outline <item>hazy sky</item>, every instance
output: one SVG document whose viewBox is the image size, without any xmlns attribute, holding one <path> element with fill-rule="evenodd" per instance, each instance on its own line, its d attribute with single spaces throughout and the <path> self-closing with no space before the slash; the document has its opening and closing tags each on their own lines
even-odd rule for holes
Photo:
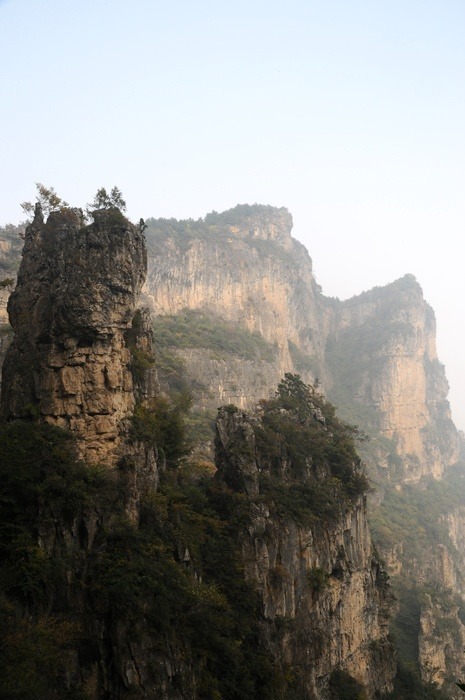
<svg viewBox="0 0 465 700">
<path fill-rule="evenodd" d="M 287 0 L 195 0 L 0 0 L 0 43 L 1 137 L 0 223 L 21 221 L 20 201 L 34 198 L 36 180 L 55 187 L 59 194 L 77 207 L 88 202 L 99 187 L 119 186 L 127 200 L 130 217 L 200 217 L 244 202 L 286 206 L 294 216 L 294 235 L 308 247 L 323 293 L 344 298 L 413 272 L 437 315 L 439 352 L 451 384 L 451 401 L 457 426 L 465 429 L 464 315 L 465 147 L 465 0 Z"/>
</svg>

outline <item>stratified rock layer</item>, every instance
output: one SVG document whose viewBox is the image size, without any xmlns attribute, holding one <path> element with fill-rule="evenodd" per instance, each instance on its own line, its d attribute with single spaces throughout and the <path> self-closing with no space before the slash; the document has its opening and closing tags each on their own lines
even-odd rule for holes
<svg viewBox="0 0 465 700">
<path fill-rule="evenodd" d="M 45 224 L 39 207 L 33 222 L 28 228 L 17 285 L 8 303 L 10 322 L 15 335 L 4 364 L 2 395 L 2 416 L 8 420 L 39 416 L 47 422 L 72 431 L 76 437 L 81 456 L 90 462 L 114 466 L 121 455 L 121 446 L 125 431 L 123 423 L 132 412 L 135 403 L 130 352 L 124 337 L 130 328 L 146 269 L 146 252 L 142 234 L 126 220 L 118 210 L 95 211 L 93 224 L 84 227 L 81 210 L 71 209 L 51 214 Z"/>
</svg>

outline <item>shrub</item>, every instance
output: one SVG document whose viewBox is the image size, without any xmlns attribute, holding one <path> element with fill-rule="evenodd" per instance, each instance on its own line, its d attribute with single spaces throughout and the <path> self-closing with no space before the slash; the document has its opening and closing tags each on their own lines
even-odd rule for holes
<svg viewBox="0 0 465 700">
<path fill-rule="evenodd" d="M 320 593 L 328 587 L 329 583 L 329 574 L 319 567 L 315 566 L 310 569 L 307 573 L 307 579 L 310 587 L 312 591 L 316 593 Z"/>
<path fill-rule="evenodd" d="M 261 481 L 263 493 L 271 495 L 277 509 L 301 520 L 313 516 L 335 518 L 348 503 L 352 502 L 368 490 L 368 482 L 361 468 L 354 444 L 360 433 L 357 428 L 343 423 L 336 417 L 334 407 L 323 399 L 315 388 L 304 384 L 298 375 L 287 374 L 279 385 L 274 399 L 261 402 L 260 420 L 254 428 L 261 465 Z"/>
<path fill-rule="evenodd" d="M 156 348 L 205 348 L 224 353 L 232 354 L 249 360 L 260 359 L 264 361 L 273 361 L 276 355 L 276 348 L 265 340 L 259 333 L 253 332 L 225 320 L 213 314 L 194 310 L 186 309 L 175 315 L 160 316 L 155 318 L 153 328 Z"/>
<path fill-rule="evenodd" d="M 160 454 L 165 458 L 168 467 L 173 468 L 178 464 L 180 459 L 188 453 L 189 449 L 186 439 L 186 432 L 182 406 L 172 402 L 167 398 L 161 395 L 143 404 L 136 406 L 132 420 L 132 427 L 131 431 L 132 439 L 145 443 L 157 449 Z"/>
<path fill-rule="evenodd" d="M 363 686 L 357 681 L 347 672 L 343 670 L 334 670 L 331 674 L 329 681 L 330 700 L 367 700 L 367 696 Z"/>
</svg>

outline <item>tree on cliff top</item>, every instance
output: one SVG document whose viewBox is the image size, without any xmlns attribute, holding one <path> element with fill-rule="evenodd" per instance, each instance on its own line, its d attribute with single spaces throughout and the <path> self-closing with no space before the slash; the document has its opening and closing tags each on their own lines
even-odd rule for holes
<svg viewBox="0 0 465 700">
<path fill-rule="evenodd" d="M 68 203 L 60 198 L 53 187 L 48 188 L 41 183 L 35 183 L 37 191 L 36 199 L 41 205 L 43 213 L 47 216 L 52 212 L 68 206 Z M 29 215 L 33 216 L 35 204 L 26 201 L 21 204 L 22 209 Z"/>
<path fill-rule="evenodd" d="M 96 193 L 92 202 L 87 205 L 87 212 L 89 213 L 98 209 L 118 208 L 121 212 L 126 210 L 126 203 L 123 198 L 121 190 L 115 186 L 114 186 L 108 194 L 105 188 L 99 188 Z"/>
</svg>

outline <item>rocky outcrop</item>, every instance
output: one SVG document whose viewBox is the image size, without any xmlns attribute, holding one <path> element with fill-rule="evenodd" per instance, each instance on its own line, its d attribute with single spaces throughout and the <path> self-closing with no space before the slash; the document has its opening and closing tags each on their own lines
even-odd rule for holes
<svg viewBox="0 0 465 700">
<path fill-rule="evenodd" d="M 435 684 L 446 689 L 449 697 L 459 700 L 464 694 L 456 688 L 455 681 L 465 678 L 465 661 L 463 651 L 465 644 L 465 576 L 465 541 L 464 537 L 465 517 L 465 507 L 460 506 L 441 518 L 442 524 L 448 536 L 447 545 L 438 544 L 434 549 L 428 565 L 429 583 L 434 582 L 432 589 L 422 597 L 419 638 L 419 658 L 422 676 L 427 682 Z"/>
<path fill-rule="evenodd" d="M 7 420 L 40 416 L 45 422 L 73 431 L 81 456 L 89 462 L 115 466 L 125 450 L 124 443 L 128 428 L 125 424 L 135 405 L 130 349 L 126 340 L 136 309 L 139 293 L 145 278 L 146 256 L 143 235 L 116 210 L 95 211 L 93 224 L 84 227 L 81 210 L 69 209 L 51 214 L 45 224 L 40 207 L 36 207 L 35 219 L 27 229 L 22 263 L 19 272 L 17 286 L 7 306 L 15 338 L 4 363 L 1 411 Z"/>
<path fill-rule="evenodd" d="M 345 417 L 364 426 L 368 433 L 381 433 L 403 459 L 403 474 L 396 474 L 396 480 L 413 483 L 431 475 L 437 479 L 458 457 L 458 440 L 447 400 L 448 384 L 436 353 L 434 313 L 424 299 L 419 284 L 409 275 L 383 288 L 377 288 L 346 301 L 323 297 L 314 277 L 311 260 L 305 248 L 291 236 L 292 217 L 285 208 L 243 205 L 222 214 L 213 213 L 198 221 L 147 220 L 148 273 L 144 291 L 144 301 L 155 315 L 177 314 L 186 309 L 212 313 L 243 328 L 260 333 L 276 350 L 274 358 L 254 361 L 207 349 L 183 348 L 182 353 L 188 376 L 207 388 L 200 402 L 211 409 L 227 401 L 249 409 L 261 398 L 266 397 L 287 371 L 298 372 L 307 382 L 319 378 L 325 392 Z M 378 455 L 378 463 L 387 466 L 388 449 Z"/>
<path fill-rule="evenodd" d="M 383 485 L 373 502 L 378 506 L 386 490 L 447 478 L 447 468 L 456 461 L 460 445 L 447 402 L 447 381 L 435 349 L 435 319 L 415 279 L 410 276 L 345 301 L 325 298 L 316 284 L 307 250 L 291 237 L 292 219 L 288 210 L 246 205 L 196 222 L 148 221 L 149 273 L 143 294 L 154 315 L 177 314 L 187 308 L 214 315 L 261 335 L 275 350 L 266 360 L 229 354 L 198 345 L 168 348 L 183 358 L 189 376 L 206 389 L 197 404 L 206 410 L 228 402 L 248 409 L 260 399 L 269 397 L 286 371 L 297 372 L 308 382 L 318 377 L 325 392 L 347 418 L 373 435 L 371 459 Z M 126 466 L 128 514 L 137 523 L 142 479 L 150 488 L 158 484 L 154 451 L 127 441 L 136 392 L 147 398 L 154 393 L 154 380 L 140 383 L 136 365 L 146 365 L 150 349 L 144 319 L 134 322 L 137 297 L 144 278 L 145 251 L 141 233 L 114 210 L 97 212 L 92 226 L 83 226 L 80 210 L 68 209 L 50 216 L 45 224 L 39 209 L 26 235 L 24 258 L 9 308 L 15 339 L 5 363 L 1 413 L 6 419 L 40 420 L 70 429 L 76 435 L 80 456 L 93 463 Z M 224 414 L 218 428 L 220 477 L 257 502 L 241 541 L 247 578 L 257 586 L 265 612 L 262 641 L 284 663 L 296 663 L 305 679 L 305 692 L 324 698 L 331 669 L 342 668 L 363 683 L 371 694 L 389 686 L 390 660 L 376 681 L 373 670 L 380 655 L 389 656 L 385 640 L 386 592 L 380 567 L 372 558 L 362 499 L 325 529 L 278 518 L 261 503 L 260 466 L 255 457 L 253 421 Z M 462 594 L 461 515 L 455 512 L 443 521 L 452 544 L 430 540 L 428 562 L 416 556 L 410 561 L 407 545 L 394 537 L 386 551 L 391 573 Z M 441 617 L 460 623 L 458 601 L 453 597 L 451 607 L 433 597 L 423 602 L 418 641 L 423 678 L 439 683 L 459 671 L 462 637 L 450 622 L 446 653 L 442 654 Z M 125 659 L 124 686 L 141 683 L 150 642 L 123 641 L 124 628 L 112 636 L 113 654 Z M 190 655 L 173 645 L 171 662 L 161 654 L 165 687 L 173 685 L 169 671 Z M 324 586 L 316 592 L 308 583 L 311 572 Z M 246 446 L 239 455 L 231 445 Z M 293 634 L 285 632 L 291 619 Z"/>
<path fill-rule="evenodd" d="M 245 363 L 231 355 L 222 357 L 206 348 L 201 358 L 195 348 L 181 351 L 189 375 L 209 390 L 201 397 L 202 405 L 213 407 L 227 401 L 248 409 L 265 396 L 287 371 L 298 372 L 307 382 L 319 378 L 326 394 L 339 408 L 344 417 L 363 426 L 368 433 L 379 434 L 391 441 L 391 447 L 378 455 L 378 463 L 387 466 L 388 451 L 399 453 L 403 460 L 403 473 L 395 475 L 397 480 L 412 484 L 430 475 L 438 480 L 446 468 L 458 459 L 458 440 L 447 400 L 448 384 L 436 354 L 434 313 L 424 299 L 419 284 L 409 275 L 383 288 L 377 288 L 346 301 L 323 297 L 315 280 L 311 260 L 304 247 L 291 237 L 292 220 L 287 210 L 256 206 L 238 207 L 222 214 L 213 214 L 198 222 L 148 221 L 149 275 L 143 292 L 154 314 L 176 314 L 187 308 L 214 314 L 251 331 L 257 331 L 277 348 L 275 361 Z"/>
<path fill-rule="evenodd" d="M 347 408 L 365 410 L 364 423 L 393 442 L 394 448 L 404 461 L 404 472 L 395 476 L 406 483 L 418 482 L 425 476 L 441 479 L 445 469 L 457 461 L 459 450 L 458 434 L 451 418 L 447 395 L 449 389 L 444 370 L 437 357 L 435 339 L 436 328 L 434 312 L 424 299 L 421 288 L 413 276 L 409 275 L 383 288 L 377 288 L 344 302 L 325 301 L 325 314 L 328 331 L 326 346 L 326 359 L 331 385 L 328 389 L 335 402 Z"/>
<path fill-rule="evenodd" d="M 290 237 L 290 220 L 283 217 L 283 211 L 264 207 L 267 224 L 262 226 L 261 241 L 257 235 L 260 207 L 235 209 L 198 222 L 149 221 L 149 276 L 145 291 L 156 314 L 176 314 L 185 308 L 202 310 L 232 321 L 239 327 L 257 331 L 279 348 L 275 362 L 247 360 L 200 347 L 169 348 L 183 357 L 189 375 L 208 390 L 200 395 L 199 406 L 207 409 L 226 402 L 248 409 L 260 398 L 267 398 L 285 371 L 298 372 L 307 382 L 319 378 L 325 393 L 346 420 L 359 425 L 372 438 L 363 451 L 379 489 L 371 498 L 374 515 L 387 491 L 447 479 L 448 470 L 459 458 L 459 437 L 451 418 L 447 397 L 448 384 L 436 351 L 434 314 L 414 276 L 408 275 L 384 287 L 379 287 L 345 301 L 324 297 L 315 282 L 311 261 L 304 248 Z M 463 564 L 451 548 L 431 535 L 428 544 L 429 557 L 412 557 L 397 527 L 397 511 L 388 547 L 381 551 L 393 576 L 425 586 L 432 582 L 441 589 L 450 586 L 461 596 Z M 442 682 L 444 675 L 435 676 L 426 669 L 435 667 L 434 655 L 440 651 L 442 635 L 438 627 L 434 635 L 421 630 L 415 646 L 423 649 L 419 658 L 424 680 Z M 445 661 L 448 677 L 457 672 L 462 654 L 451 645 Z M 280 235 L 271 234 L 269 222 L 273 218 Z M 387 513 L 383 527 L 392 527 Z"/>
<path fill-rule="evenodd" d="M 185 222 L 182 232 L 170 229 L 170 222 L 148 220 L 147 238 L 149 251 L 147 284 L 144 288 L 146 302 L 155 314 L 175 314 L 186 308 L 212 313 L 251 331 L 259 332 L 265 340 L 277 348 L 276 358 L 267 369 L 267 378 L 273 374 L 271 385 L 263 385 L 262 395 L 257 397 L 254 377 L 260 370 L 257 365 L 242 369 L 242 376 L 237 376 L 230 370 L 228 357 L 226 371 L 220 371 L 218 387 L 229 382 L 241 387 L 243 407 L 252 407 L 256 399 L 268 395 L 270 386 L 275 386 L 285 372 L 294 368 L 289 341 L 314 359 L 314 364 L 322 369 L 324 341 L 318 331 L 319 321 L 315 299 L 318 292 L 312 272 L 312 263 L 305 248 L 291 237 L 292 218 L 287 210 L 256 206 L 237 207 L 224 215 L 208 215 L 204 222 Z M 198 367 L 188 359 L 187 368 L 201 382 L 208 385 L 208 369 L 197 377 Z M 222 398 L 220 393 L 212 396 L 212 406 L 216 407 Z M 302 375 L 309 378 L 308 371 Z"/>
<path fill-rule="evenodd" d="M 458 606 L 451 596 L 445 596 L 439 601 L 427 593 L 424 598 L 420 617 L 419 656 L 422 678 L 427 682 L 443 688 L 447 693 L 447 697 L 459 700 L 464 695 L 456 686 L 456 682 L 464 678 L 465 666 L 463 656 L 463 651 L 465 643 L 465 627 L 460 619 L 463 615 Z"/>
<path fill-rule="evenodd" d="M 253 583 L 260 596 L 263 608 L 263 638 L 281 666 L 290 668 L 303 698 L 328 698 L 328 681 L 334 669 L 343 669 L 364 686 L 370 699 L 389 689 L 395 670 L 394 652 L 388 638 L 388 624 L 392 602 L 386 575 L 374 556 L 367 525 L 365 498 L 361 497 L 324 521 L 316 517 L 312 526 L 300 524 L 289 517 L 280 516 L 266 498 L 261 485 L 261 476 L 273 468 L 281 472 L 281 489 L 285 489 L 293 469 L 292 460 L 282 452 L 280 466 L 271 467 L 257 443 L 255 435 L 261 424 L 259 417 L 252 418 L 241 412 L 225 409 L 220 410 L 217 426 L 216 443 L 218 479 L 223 480 L 232 488 L 247 495 L 251 502 L 249 519 L 241 539 L 246 578 Z M 331 475 L 314 462 L 312 469 L 319 473 L 318 479 L 327 480 Z"/>
</svg>

